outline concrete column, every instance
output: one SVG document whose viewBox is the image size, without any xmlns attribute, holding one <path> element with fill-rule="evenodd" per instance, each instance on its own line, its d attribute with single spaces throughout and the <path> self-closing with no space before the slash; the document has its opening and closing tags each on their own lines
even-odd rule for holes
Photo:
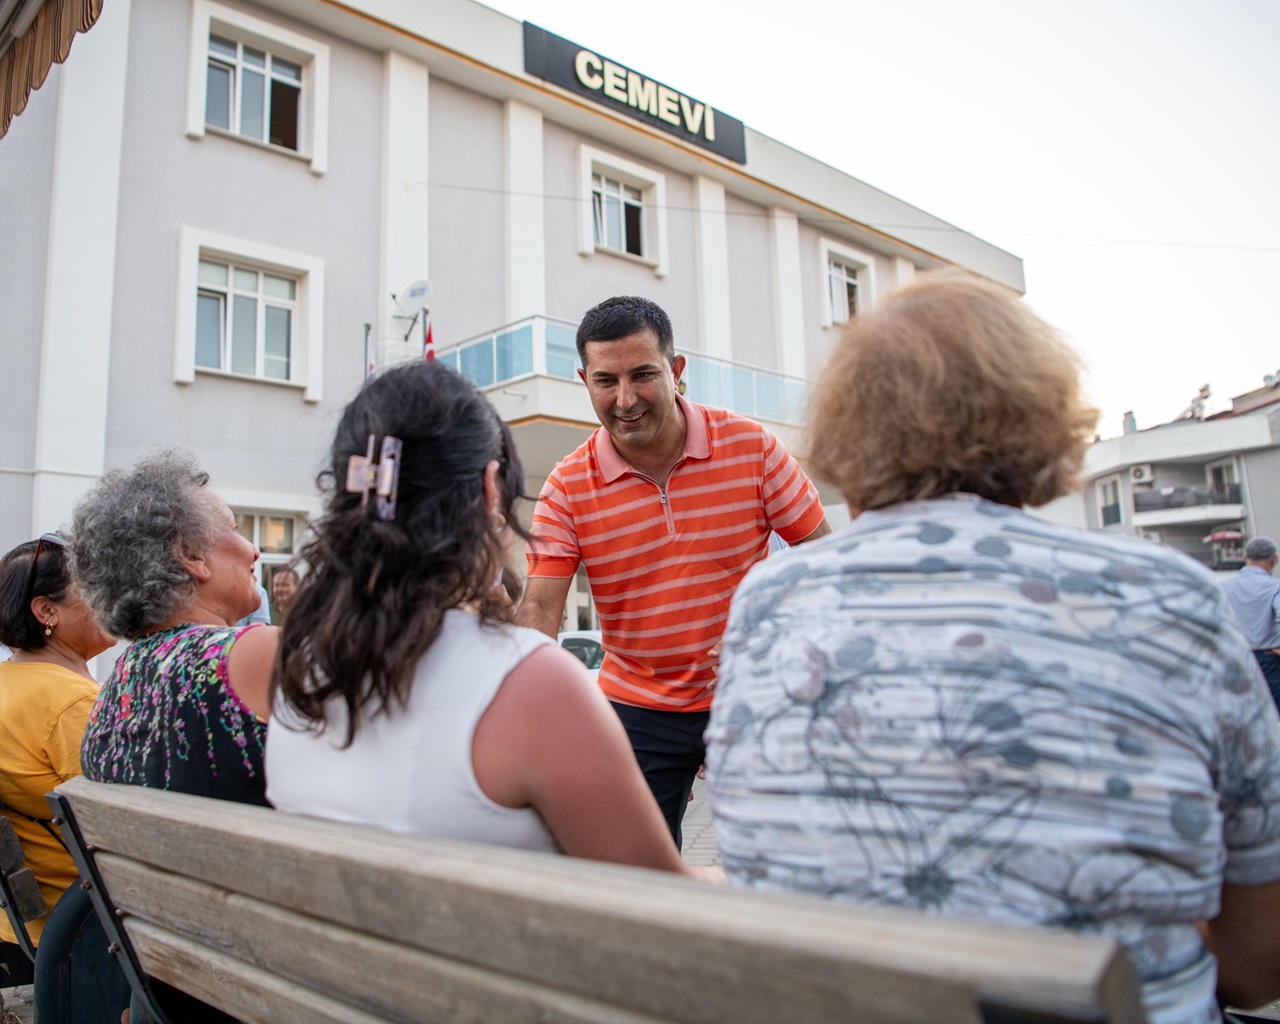
<svg viewBox="0 0 1280 1024">
<path fill-rule="evenodd" d="M 42 335 L 32 499 L 32 533 L 48 531 L 69 522 L 75 500 L 104 472 L 121 162 L 131 0 L 112 0 L 92 30 L 75 38 L 74 58 L 53 72 L 60 74 Z"/>
<path fill-rule="evenodd" d="M 788 210 L 773 206 L 769 211 L 769 234 L 771 269 L 773 287 L 774 333 L 778 356 L 778 365 L 784 375 L 802 378 L 806 376 L 806 360 L 800 246 L 797 215 Z"/>
<path fill-rule="evenodd" d="M 699 301 L 698 312 L 698 331 L 703 351 L 706 355 L 725 360 L 732 359 L 731 315 L 725 189 L 721 183 L 705 176 L 694 176 L 696 263 Z"/>
<path fill-rule="evenodd" d="M 505 102 L 504 116 L 506 247 L 506 323 L 546 313 L 545 225 L 543 171 L 543 119 L 540 111 L 512 99 Z"/>
<path fill-rule="evenodd" d="M 381 243 L 382 250 L 379 303 L 380 319 L 375 328 L 380 367 L 421 357 L 421 331 L 417 327 L 407 341 L 403 340 L 410 321 L 396 319 L 397 307 L 390 297 L 418 279 L 430 280 L 429 265 L 428 175 L 429 73 L 427 66 L 393 50 L 384 57 Z M 405 309 L 410 315 L 418 311 Z"/>
<path fill-rule="evenodd" d="M 913 282 L 916 272 L 916 267 L 911 261 L 903 257 L 899 256 L 893 258 L 893 272 L 891 289 L 895 290 Z"/>
</svg>

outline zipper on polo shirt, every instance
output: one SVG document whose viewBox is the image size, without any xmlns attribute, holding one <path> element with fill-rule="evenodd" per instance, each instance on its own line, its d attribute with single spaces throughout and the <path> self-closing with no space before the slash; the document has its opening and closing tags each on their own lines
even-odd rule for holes
<svg viewBox="0 0 1280 1024">
<path fill-rule="evenodd" d="M 668 499 L 666 485 L 665 484 L 659 484 L 660 494 L 660 502 L 663 507 L 668 528 L 668 534 L 674 536 L 676 533 L 676 527 L 674 521 L 673 513 Z"/>
</svg>

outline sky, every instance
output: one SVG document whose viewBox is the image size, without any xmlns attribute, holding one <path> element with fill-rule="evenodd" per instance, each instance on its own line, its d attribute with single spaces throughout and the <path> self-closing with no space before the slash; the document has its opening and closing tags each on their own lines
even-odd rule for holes
<svg viewBox="0 0 1280 1024">
<path fill-rule="evenodd" d="M 1102 411 L 1101 436 L 1116 436 L 1129 409 L 1142 429 L 1178 417 L 1205 383 L 1212 389 L 1208 412 L 1228 408 L 1230 397 L 1262 386 L 1280 367 L 1280 0 L 882 0 L 878 2 L 658 0 L 629 4 L 582 0 L 486 0 L 489 6 L 570 39 L 740 119 L 750 126 L 1023 258 L 1029 305 L 1066 335 L 1085 360 L 1087 392 Z"/>
</svg>

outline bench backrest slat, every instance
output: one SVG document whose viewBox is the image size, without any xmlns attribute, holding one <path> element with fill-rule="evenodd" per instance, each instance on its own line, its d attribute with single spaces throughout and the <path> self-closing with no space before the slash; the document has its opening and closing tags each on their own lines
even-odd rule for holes
<svg viewBox="0 0 1280 1024">
<path fill-rule="evenodd" d="M 168 937 L 206 944 L 225 957 L 247 963 L 306 989 L 319 991 L 395 1020 L 422 1022 L 450 1019 L 458 1006 L 469 1006 L 476 1021 L 488 1024 L 526 1024 L 548 1020 L 570 1024 L 655 1024 L 655 1018 L 626 1012 L 574 994 L 525 981 L 358 932 L 113 855 L 99 855 L 98 865 L 116 906 L 131 915 L 126 922 L 132 938 L 135 921 L 144 921 L 148 933 L 159 929 Z"/>
<path fill-rule="evenodd" d="M 395 1018 L 382 1018 L 351 1005 L 325 998 L 253 966 L 223 955 L 145 921 L 132 921 L 129 926 L 130 938 L 151 974 L 205 1001 L 218 1006 L 247 1024 L 395 1024 Z"/>
<path fill-rule="evenodd" d="M 167 793 L 74 780 L 58 788 L 71 800 L 86 840 L 98 848 L 262 902 L 508 979 L 590 999 L 630 1013 L 670 1021 L 848 1021 L 855 1003 L 858 1019 L 870 1022 L 978 1020 L 978 1003 L 1125 1023 L 1143 1019 L 1131 967 L 1114 944 L 1064 934 L 943 921 L 903 912 L 862 910 L 805 899 L 732 892 L 651 872 L 546 855 L 399 835 Z M 246 908 L 224 897 L 226 928 L 233 930 Z M 212 907 L 206 903 L 194 927 L 214 929 Z"/>
</svg>

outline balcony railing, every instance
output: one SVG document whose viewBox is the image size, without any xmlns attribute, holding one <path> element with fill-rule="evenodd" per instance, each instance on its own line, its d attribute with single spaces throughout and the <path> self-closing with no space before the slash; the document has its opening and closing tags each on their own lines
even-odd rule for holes
<svg viewBox="0 0 1280 1024">
<path fill-rule="evenodd" d="M 537 315 L 437 351 L 437 359 L 458 370 L 481 389 L 532 375 L 556 377 L 580 383 L 577 372 L 580 367 L 576 349 L 576 324 Z M 809 384 L 804 380 L 699 354 L 685 353 L 687 364 L 684 376 L 688 399 L 774 422 L 797 424 L 802 421 Z"/>
<path fill-rule="evenodd" d="M 1107 526 L 1114 525 L 1121 522 L 1121 506 L 1117 503 L 1105 505 L 1101 509 L 1102 526 Z"/>
<path fill-rule="evenodd" d="M 1166 488 L 1158 491 L 1138 492 L 1134 493 L 1134 506 L 1136 512 L 1143 512 L 1211 505 L 1232 505 L 1242 503 L 1240 484 L 1228 484 L 1214 487 L 1206 485 L 1198 486 Z"/>
</svg>

